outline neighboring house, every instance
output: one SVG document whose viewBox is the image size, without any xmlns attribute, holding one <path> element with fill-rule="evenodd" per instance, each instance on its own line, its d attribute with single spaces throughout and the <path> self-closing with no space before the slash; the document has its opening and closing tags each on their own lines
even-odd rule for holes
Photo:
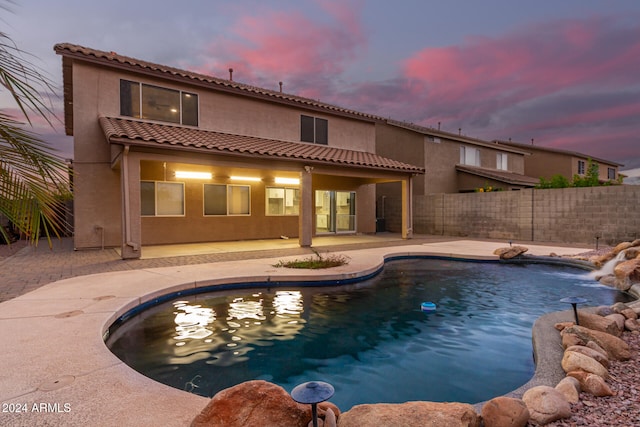
<svg viewBox="0 0 640 427">
<path fill-rule="evenodd" d="M 411 188 L 413 177 L 424 172 L 423 166 L 396 160 L 376 154 L 376 125 L 384 119 L 304 98 L 151 63 L 120 55 L 69 44 L 57 44 L 53 50 L 62 56 L 66 134 L 74 136 L 74 241 L 76 249 L 120 246 L 123 258 L 140 258 L 142 245 L 289 237 L 297 237 L 301 246 L 310 246 L 314 235 L 333 233 L 368 233 L 376 231 L 375 184 L 383 182 L 397 182 L 403 190 L 402 236 L 411 237 Z"/>
<path fill-rule="evenodd" d="M 416 178 L 413 183 L 414 195 L 421 195 L 439 193 L 448 193 L 471 192 L 491 187 L 492 190 L 517 190 L 534 186 L 540 181 L 525 174 L 525 159 L 529 153 L 516 147 L 500 146 L 494 143 L 434 129 L 388 119 L 383 123 L 376 123 L 376 152 L 381 155 L 425 167 L 425 174 Z M 397 185 L 382 184 L 378 186 L 378 196 L 391 196 L 397 194 Z"/>
<path fill-rule="evenodd" d="M 524 169 L 525 174 L 538 179 L 542 178 L 549 179 L 555 175 L 563 175 L 567 180 L 571 181 L 575 175 L 581 176 L 585 176 L 588 170 L 590 160 L 599 164 L 599 180 L 601 183 L 608 182 L 617 182 L 619 177 L 619 168 L 623 166 L 622 164 L 594 157 L 581 153 L 553 148 L 539 146 L 531 144 L 525 144 L 508 141 L 504 141 L 496 140 L 495 143 L 502 147 L 518 149 L 531 154 L 525 158 Z"/>
</svg>

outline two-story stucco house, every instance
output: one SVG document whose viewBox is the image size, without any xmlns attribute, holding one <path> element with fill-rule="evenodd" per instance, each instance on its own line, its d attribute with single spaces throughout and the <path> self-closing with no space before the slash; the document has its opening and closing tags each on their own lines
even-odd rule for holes
<svg viewBox="0 0 640 427">
<path fill-rule="evenodd" d="M 411 237 L 411 189 L 413 177 L 424 172 L 424 168 L 376 154 L 376 124 L 383 118 L 276 91 L 272 91 L 123 56 L 70 44 L 57 44 L 53 50 L 62 57 L 66 134 L 74 136 L 74 236 L 76 248 L 120 247 L 123 258 L 140 258 L 141 246 L 195 242 L 297 237 L 301 246 L 311 246 L 313 236 L 328 233 L 368 233 L 376 231 L 375 184 L 385 182 L 398 182 L 403 190 L 403 238 Z"/>
<path fill-rule="evenodd" d="M 624 165 L 615 162 L 599 158 L 591 157 L 586 154 L 572 151 L 548 147 L 544 147 L 531 144 L 525 144 L 509 141 L 503 141 L 497 140 L 496 143 L 502 147 L 518 149 L 531 154 L 525 158 L 524 167 L 525 174 L 532 177 L 549 179 L 555 175 L 561 175 L 571 182 L 575 175 L 582 176 L 586 175 L 588 167 L 589 160 L 598 163 L 599 175 L 599 180 L 601 183 L 608 182 L 617 182 L 619 177 L 618 169 Z"/>
<path fill-rule="evenodd" d="M 518 148 L 507 146 L 500 146 L 495 143 L 425 127 L 389 119 L 382 123 L 376 123 L 376 152 L 381 155 L 425 167 L 426 173 L 414 180 L 414 195 L 421 195 L 439 193 L 449 193 L 472 192 L 480 188 L 489 187 L 502 190 L 515 190 L 534 187 L 540 180 L 525 174 L 525 158 L 529 153 Z M 378 186 L 378 196 L 397 195 L 397 186 L 390 184 L 382 184 Z"/>
</svg>

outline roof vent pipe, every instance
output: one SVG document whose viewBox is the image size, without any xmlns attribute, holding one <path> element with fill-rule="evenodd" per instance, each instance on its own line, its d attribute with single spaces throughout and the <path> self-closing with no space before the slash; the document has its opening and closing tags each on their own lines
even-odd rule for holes
<svg viewBox="0 0 640 427">
<path fill-rule="evenodd" d="M 461 128 L 459 128 L 459 135 L 461 135 Z"/>
<path fill-rule="evenodd" d="M 441 123 L 442 122 L 438 121 L 438 131 L 440 131 Z"/>
<path fill-rule="evenodd" d="M 233 68 L 229 68 L 229 80 L 232 81 L 233 81 Z"/>
<path fill-rule="evenodd" d="M 279 83 L 280 93 L 284 92 L 283 91 L 283 83 L 281 80 Z"/>
</svg>

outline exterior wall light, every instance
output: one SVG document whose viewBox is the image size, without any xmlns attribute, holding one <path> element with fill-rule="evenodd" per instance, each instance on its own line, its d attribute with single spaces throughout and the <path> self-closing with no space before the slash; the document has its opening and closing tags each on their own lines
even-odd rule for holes
<svg viewBox="0 0 640 427">
<path fill-rule="evenodd" d="M 213 177 L 211 173 L 209 172 L 204 172 L 182 171 L 175 171 L 175 176 L 176 178 L 199 179 L 209 180 Z"/>
<path fill-rule="evenodd" d="M 275 183 L 278 184 L 298 185 L 299 185 L 300 182 L 298 178 L 275 177 Z"/>
<path fill-rule="evenodd" d="M 246 181 L 257 182 L 261 181 L 261 178 L 257 177 L 236 176 L 230 176 L 229 178 L 230 180 L 241 181 Z"/>
</svg>

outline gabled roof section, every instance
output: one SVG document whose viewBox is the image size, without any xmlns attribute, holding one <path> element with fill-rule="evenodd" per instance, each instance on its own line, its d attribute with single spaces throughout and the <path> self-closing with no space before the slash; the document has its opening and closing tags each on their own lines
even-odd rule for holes
<svg viewBox="0 0 640 427">
<path fill-rule="evenodd" d="M 385 122 L 389 125 L 409 130 L 426 135 L 442 138 L 455 141 L 462 143 L 490 148 L 522 155 L 529 155 L 530 152 L 513 147 L 509 147 L 499 146 L 497 143 L 448 132 L 433 128 L 396 120 L 392 119 L 385 119 Z"/>
<path fill-rule="evenodd" d="M 371 153 L 308 143 L 301 143 L 230 134 L 187 127 L 144 122 L 128 119 L 100 117 L 99 121 L 108 142 L 138 146 L 177 149 L 211 154 L 230 155 L 253 158 L 285 160 L 321 164 L 356 167 L 397 172 L 416 173 L 424 173 L 424 168 L 408 164 Z"/>
<path fill-rule="evenodd" d="M 591 159 L 596 162 L 621 167 L 625 165 L 612 161 L 598 158 L 581 153 L 573 151 L 558 149 L 557 148 L 545 147 L 508 141 L 495 140 L 494 142 L 500 146 L 506 146 L 528 151 L 530 152 L 537 151 L 561 154 L 573 157 L 581 158 L 586 160 Z"/>
<path fill-rule="evenodd" d="M 529 187 L 533 187 L 539 183 L 539 180 L 531 177 L 506 171 L 458 164 L 456 166 L 456 170 L 485 178 L 491 179 L 513 185 L 519 185 Z"/>
<path fill-rule="evenodd" d="M 111 52 L 102 51 L 68 43 L 59 43 L 54 46 L 54 51 L 58 54 L 63 56 L 63 73 L 65 89 L 65 107 L 72 104 L 71 77 L 71 58 L 105 66 L 167 79 L 204 87 L 210 89 L 247 96 L 298 107 L 372 122 L 383 121 L 381 117 L 321 102 L 316 100 L 244 84 L 231 80 L 223 79 L 141 60 Z"/>
</svg>

